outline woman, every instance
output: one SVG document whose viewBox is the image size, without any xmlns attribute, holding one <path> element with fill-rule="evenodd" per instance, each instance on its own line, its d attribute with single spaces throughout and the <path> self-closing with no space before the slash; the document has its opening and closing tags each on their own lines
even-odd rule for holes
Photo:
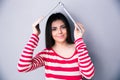
<svg viewBox="0 0 120 80">
<path fill-rule="evenodd" d="M 85 79 L 90 79 L 93 77 L 94 73 L 94 67 L 90 57 L 89 57 L 87 49 L 82 37 L 84 33 L 84 29 L 82 24 L 78 23 L 79 24 L 75 24 L 74 35 L 74 43 L 71 38 L 70 26 L 67 19 L 66 18 L 62 13 L 54 13 L 56 14 L 52 14 L 48 19 L 46 26 L 46 48 L 42 51 L 38 53 L 34 58 L 33 56 L 33 52 L 34 50 L 37 46 L 39 39 L 40 32 L 41 32 L 39 28 L 39 23 L 42 19 L 41 18 L 33 24 L 33 33 L 31 36 L 22 53 L 18 63 L 18 71 L 21 72 L 28 72 L 40 67 L 45 66 L 45 70 L 46 80 L 82 80 L 83 77 L 87 78 Z M 77 27 L 80 27 L 82 31 L 80 32 Z"/>
</svg>

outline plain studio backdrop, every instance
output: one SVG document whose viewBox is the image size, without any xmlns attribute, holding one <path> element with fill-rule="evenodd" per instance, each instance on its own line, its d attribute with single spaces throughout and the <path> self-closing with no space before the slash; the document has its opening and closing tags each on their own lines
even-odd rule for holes
<svg viewBox="0 0 120 80">
<path fill-rule="evenodd" d="M 88 50 L 94 64 L 95 68 L 95 74 L 92 80 L 120 80 L 120 76 L 119 78 L 120 72 L 120 0 L 61 0 L 64 4 L 64 5 L 69 12 L 76 21 L 80 21 L 84 26 L 86 31 L 84 35 L 84 40 L 87 45 Z M 32 33 L 32 24 L 35 20 L 41 16 L 43 16 L 47 15 L 49 11 L 50 11 L 57 5 L 60 0 L 0 0 L 0 80 L 45 80 L 44 68 L 43 67 L 31 72 L 27 73 L 19 73 L 17 70 L 17 64 L 21 53 L 24 46 L 28 40 Z M 45 49 L 45 24 L 47 19 L 49 15 L 40 23 L 41 32 L 39 45 L 35 51 L 34 55 L 39 51 L 41 51 L 44 47 Z"/>
</svg>

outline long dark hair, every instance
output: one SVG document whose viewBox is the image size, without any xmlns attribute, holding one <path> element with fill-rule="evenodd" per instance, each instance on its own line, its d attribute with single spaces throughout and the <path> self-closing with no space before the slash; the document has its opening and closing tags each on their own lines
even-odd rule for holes
<svg viewBox="0 0 120 80">
<path fill-rule="evenodd" d="M 46 48 L 48 48 L 48 49 L 52 47 L 55 43 L 55 41 L 52 36 L 52 28 L 51 30 L 52 27 L 51 26 L 52 22 L 58 20 L 62 20 L 64 23 L 66 27 L 67 31 L 67 40 L 66 38 L 67 43 L 68 43 L 72 44 L 73 42 L 71 36 L 71 32 L 70 25 L 66 17 L 61 13 L 55 13 L 51 15 L 48 19 L 46 25 L 45 36 L 46 44 Z"/>
</svg>

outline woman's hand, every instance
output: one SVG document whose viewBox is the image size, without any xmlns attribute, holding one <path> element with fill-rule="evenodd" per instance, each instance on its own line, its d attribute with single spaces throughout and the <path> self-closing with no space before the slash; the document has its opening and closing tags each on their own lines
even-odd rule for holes
<svg viewBox="0 0 120 80">
<path fill-rule="evenodd" d="M 80 23 L 76 23 L 75 26 L 74 33 L 74 37 L 76 41 L 78 38 L 82 38 L 83 35 L 85 31 L 83 25 Z M 81 30 L 78 29 L 79 27 L 80 29 Z"/>
<path fill-rule="evenodd" d="M 33 30 L 33 34 L 36 34 L 38 37 L 41 32 L 39 27 L 39 23 L 43 20 L 43 17 L 39 17 L 41 18 L 38 18 L 38 20 L 34 22 L 32 26 Z"/>
</svg>

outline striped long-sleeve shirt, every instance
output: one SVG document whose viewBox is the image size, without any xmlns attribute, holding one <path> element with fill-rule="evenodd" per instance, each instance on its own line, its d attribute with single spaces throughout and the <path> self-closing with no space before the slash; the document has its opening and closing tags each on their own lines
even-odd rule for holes
<svg viewBox="0 0 120 80">
<path fill-rule="evenodd" d="M 86 46 L 82 38 L 80 38 L 76 40 L 74 41 L 76 42 L 74 42 L 76 46 L 75 45 L 76 50 L 74 52 L 73 56 L 72 56 L 69 58 L 64 58 L 57 54 L 52 48 L 50 49 L 45 49 L 37 54 L 37 55 L 33 57 L 33 53 L 35 48 L 37 47 L 39 40 L 38 36 L 37 36 L 34 34 L 33 33 L 29 40 L 27 44 L 25 46 L 19 60 L 18 65 L 17 67 L 19 72 L 28 72 L 40 67 L 45 66 L 45 70 L 46 80 L 82 80 L 83 76 L 84 77 L 88 79 L 92 78 L 94 74 L 94 67 L 90 57 L 89 58 L 88 52 L 86 48 Z"/>
</svg>

